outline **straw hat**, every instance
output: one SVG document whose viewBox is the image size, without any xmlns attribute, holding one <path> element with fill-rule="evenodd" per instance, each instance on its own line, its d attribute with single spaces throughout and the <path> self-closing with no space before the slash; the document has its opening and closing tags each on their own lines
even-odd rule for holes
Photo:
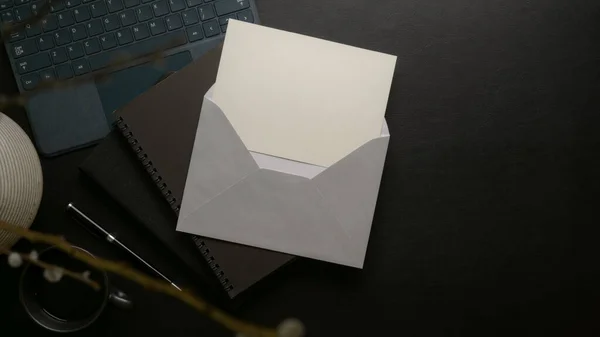
<svg viewBox="0 0 600 337">
<path fill-rule="evenodd" d="M 38 210 L 42 196 L 43 180 L 41 167 L 37 153 L 27 134 L 12 120 L 0 112 L 0 220 L 22 227 L 29 227 L 32 223 Z M 4 232 L 0 231 L 0 247 L 10 247 L 16 242 L 17 238 Z"/>
</svg>

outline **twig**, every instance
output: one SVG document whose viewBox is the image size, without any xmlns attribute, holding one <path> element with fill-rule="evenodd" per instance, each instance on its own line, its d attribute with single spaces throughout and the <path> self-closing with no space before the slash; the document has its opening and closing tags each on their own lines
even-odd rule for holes
<svg viewBox="0 0 600 337">
<path fill-rule="evenodd" d="M 40 267 L 44 269 L 50 270 L 55 268 L 59 268 L 63 270 L 63 274 L 74 279 L 79 281 L 91 287 L 95 290 L 100 290 L 101 288 L 100 284 L 92 280 L 85 278 L 81 273 L 77 273 L 63 268 L 63 267 L 47 263 L 36 259 L 32 259 L 29 255 L 17 252 L 11 251 L 5 248 L 0 247 L 0 254 L 10 255 L 11 253 L 19 254 L 22 259 L 32 264 Z"/>
<path fill-rule="evenodd" d="M 179 291 L 170 284 L 163 281 L 152 278 L 131 268 L 124 264 L 99 258 L 95 258 L 88 255 L 75 248 L 62 237 L 38 232 L 19 227 L 0 221 L 0 230 L 4 230 L 16 235 L 27 239 L 32 242 L 40 242 L 56 246 L 56 248 L 83 262 L 95 268 L 117 274 L 141 285 L 148 289 L 169 295 L 189 305 L 225 327 L 232 331 L 241 333 L 247 336 L 262 337 L 276 337 L 278 333 L 273 329 L 255 325 L 235 318 L 222 311 L 186 290 Z"/>
</svg>

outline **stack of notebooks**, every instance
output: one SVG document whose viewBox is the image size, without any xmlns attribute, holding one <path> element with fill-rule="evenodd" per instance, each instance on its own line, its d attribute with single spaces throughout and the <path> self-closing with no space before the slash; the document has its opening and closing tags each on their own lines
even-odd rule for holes
<svg viewBox="0 0 600 337">
<path fill-rule="evenodd" d="M 394 56 L 232 20 L 223 46 L 215 49 L 193 64 L 170 76 L 116 112 L 117 128 L 80 168 L 95 181 L 194 271 L 202 274 L 207 264 L 231 299 L 254 284 L 298 256 L 359 268 L 363 267 L 390 135 L 384 117 L 396 61 Z"/>
<path fill-rule="evenodd" d="M 208 265 L 229 297 L 234 298 L 265 277 L 291 261 L 293 257 L 289 255 L 247 246 L 176 232 L 177 216 L 182 198 L 204 94 L 215 82 L 222 48 L 218 47 L 180 72 L 173 74 L 116 112 L 118 127 L 97 147 L 89 158 L 79 168 L 100 186 L 118 203 L 160 240 L 166 247 L 177 255 L 191 270 L 202 276 Z M 165 205 L 170 205 L 170 211 Z"/>
</svg>

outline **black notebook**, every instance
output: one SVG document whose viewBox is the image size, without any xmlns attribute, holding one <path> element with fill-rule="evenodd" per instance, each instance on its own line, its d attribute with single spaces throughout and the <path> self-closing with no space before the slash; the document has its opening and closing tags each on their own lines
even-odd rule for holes
<svg viewBox="0 0 600 337">
<path fill-rule="evenodd" d="M 148 234 L 152 235 L 184 263 L 185 266 L 197 275 L 205 277 L 214 266 L 207 266 L 206 259 L 199 254 L 198 248 L 190 239 L 189 235 L 174 231 L 176 223 L 171 209 L 147 177 L 146 173 L 140 170 L 139 161 L 133 156 L 129 145 L 118 131 L 114 130 L 95 148 L 93 152 L 80 167 L 81 171 L 104 190 L 107 194 L 130 214 L 141 226 L 137 227 L 148 229 L 147 233 L 141 233 L 142 240 Z M 130 241 L 135 239 L 131 234 L 126 239 Z"/>
<path fill-rule="evenodd" d="M 220 57 L 221 48 L 217 48 L 187 67 L 165 79 L 145 93 L 139 96 L 116 113 L 118 129 L 122 138 L 113 131 L 81 166 L 81 170 L 95 181 L 153 233 L 191 268 L 198 269 L 199 255 L 208 264 L 229 296 L 233 298 L 266 276 L 293 259 L 290 255 L 232 243 L 175 232 L 177 216 L 183 192 L 204 94 L 215 81 Z"/>
</svg>

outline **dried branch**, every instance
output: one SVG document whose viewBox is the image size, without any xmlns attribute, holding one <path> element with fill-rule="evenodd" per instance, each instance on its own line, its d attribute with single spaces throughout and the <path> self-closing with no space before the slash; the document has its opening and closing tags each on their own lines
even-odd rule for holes
<svg viewBox="0 0 600 337">
<path fill-rule="evenodd" d="M 91 287 L 95 290 L 100 290 L 101 288 L 100 284 L 94 281 L 84 277 L 82 273 L 74 272 L 63 268 L 63 267 L 51 264 L 35 259 L 31 258 L 28 254 L 18 253 L 20 252 L 14 252 L 5 248 L 0 247 L 0 254 L 10 255 L 14 253 L 19 255 L 23 261 L 27 261 L 31 264 L 35 265 L 41 268 L 48 270 L 59 268 L 63 270 L 63 274 L 74 279 L 83 283 Z"/>
<path fill-rule="evenodd" d="M 92 257 L 73 247 L 70 243 L 60 236 L 46 234 L 11 225 L 7 223 L 0 221 L 0 230 L 4 230 L 20 237 L 25 238 L 34 243 L 38 242 L 52 245 L 76 259 L 86 263 L 92 267 L 119 275 L 137 283 L 150 290 L 169 295 L 187 304 L 232 331 L 237 332 L 249 337 L 277 337 L 277 332 L 273 329 L 248 323 L 233 317 L 196 296 L 187 290 L 180 291 L 167 282 L 155 279 L 133 269 L 124 264 L 99 258 Z"/>
</svg>

